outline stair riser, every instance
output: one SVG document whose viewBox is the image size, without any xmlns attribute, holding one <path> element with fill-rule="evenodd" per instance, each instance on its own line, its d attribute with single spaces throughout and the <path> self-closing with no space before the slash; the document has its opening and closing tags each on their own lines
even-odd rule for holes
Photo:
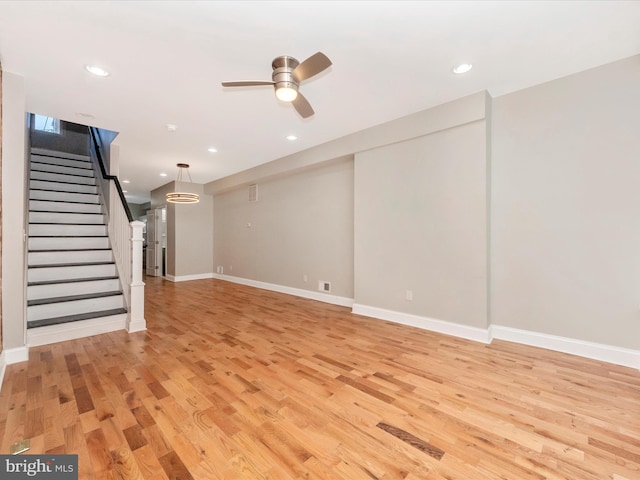
<svg viewBox="0 0 640 480">
<path fill-rule="evenodd" d="M 32 179 L 30 182 L 30 188 L 35 189 L 49 190 L 65 192 L 97 194 L 97 186 L 76 184 Z"/>
<path fill-rule="evenodd" d="M 32 238 L 34 237 L 28 239 L 28 246 L 29 250 L 36 250 L 81 249 L 92 249 L 109 248 L 109 239 L 106 237 L 74 237 Z"/>
<path fill-rule="evenodd" d="M 28 265 L 31 266 L 39 265 L 62 264 L 88 262 L 109 262 L 113 261 L 113 256 L 111 250 L 96 250 L 92 251 L 65 251 L 43 252 L 29 252 L 28 257 Z"/>
<path fill-rule="evenodd" d="M 43 285 L 36 285 L 27 287 L 27 299 L 32 300 L 87 294 L 107 292 L 120 290 L 119 279 L 109 279 L 107 280 L 102 280 L 82 282 L 63 283 Z"/>
<path fill-rule="evenodd" d="M 92 168 L 78 168 L 69 166 L 52 164 L 48 163 L 41 163 L 32 161 L 31 166 L 31 173 L 36 171 L 43 172 L 58 173 L 77 176 L 93 178 L 94 176 Z"/>
<path fill-rule="evenodd" d="M 32 200 L 29 203 L 29 209 L 37 211 L 56 212 L 87 213 L 94 213 L 98 214 L 102 213 L 102 208 L 100 204 L 94 203 L 89 204 L 87 203 L 67 203 L 63 201 L 54 201 Z"/>
<path fill-rule="evenodd" d="M 60 267 L 54 267 L 32 268 L 27 270 L 28 282 L 53 281 L 73 279 L 78 279 L 98 277 L 113 276 L 117 275 L 115 264 L 106 264 L 104 265 L 88 265 Z"/>
<path fill-rule="evenodd" d="M 92 224 L 105 225 L 105 219 L 104 215 L 100 214 L 74 213 L 62 212 L 30 212 L 29 217 L 29 223 L 51 223 L 84 224 Z"/>
<path fill-rule="evenodd" d="M 52 201 L 63 202 L 77 202 L 95 204 L 100 204 L 100 199 L 98 193 L 77 193 L 57 191 L 39 190 L 30 190 L 29 197 L 32 200 Z"/>
<path fill-rule="evenodd" d="M 29 236 L 61 236 L 65 237 L 72 236 L 102 236 L 107 235 L 107 227 L 104 225 L 67 225 L 45 224 L 29 224 Z"/>
<path fill-rule="evenodd" d="M 114 295 L 114 296 L 72 301 L 31 306 L 27 307 L 27 320 L 31 321 L 64 316 L 118 308 L 124 308 L 124 297 L 121 295 Z"/>
<path fill-rule="evenodd" d="M 74 184 L 91 185 L 95 185 L 96 183 L 94 177 L 88 177 L 72 175 L 67 175 L 47 172 L 35 171 L 31 171 L 30 178 L 32 180 L 42 180 L 66 183 Z"/>
<path fill-rule="evenodd" d="M 72 155 L 65 154 L 64 156 L 70 158 L 58 158 L 57 152 L 48 154 L 36 152 L 32 148 L 31 160 L 42 163 L 50 163 L 64 165 L 86 167 L 92 167 L 92 162 L 88 156 Z"/>
</svg>

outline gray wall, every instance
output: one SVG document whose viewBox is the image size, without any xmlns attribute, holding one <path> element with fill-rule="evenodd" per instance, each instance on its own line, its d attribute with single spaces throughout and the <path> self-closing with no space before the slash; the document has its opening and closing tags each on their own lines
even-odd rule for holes
<svg viewBox="0 0 640 480">
<path fill-rule="evenodd" d="M 146 213 L 151 207 L 150 201 L 143 204 L 138 204 L 128 203 L 128 205 L 134 220 L 142 221 L 146 222 Z"/>
<path fill-rule="evenodd" d="M 290 174 L 257 183 L 258 201 L 249 203 L 248 186 L 244 185 L 216 196 L 214 203 L 214 266 L 223 266 L 224 274 L 253 280 L 318 292 L 318 281 L 331 282 L 331 295 L 353 298 L 353 159 L 347 158 L 325 163 Z"/>
<path fill-rule="evenodd" d="M 300 277 L 306 262 L 329 255 L 325 244 L 313 246 L 300 236 L 296 219 L 303 216 L 300 190 L 311 181 L 310 172 L 296 170 L 343 155 L 354 155 L 353 190 L 353 225 L 345 221 L 342 233 L 335 224 L 327 227 L 332 235 L 347 242 L 353 231 L 353 296 L 355 304 L 482 329 L 493 326 L 548 335 L 630 349 L 640 349 L 640 177 L 638 113 L 640 109 L 640 55 L 494 99 L 478 94 L 336 140 L 207 185 L 215 200 L 214 265 L 223 265 L 225 274 L 302 288 Z M 247 191 L 239 188 L 253 182 L 271 196 L 259 206 L 240 205 Z M 323 219 L 309 235 L 319 237 L 328 219 Z M 345 176 L 341 181 L 344 199 L 350 190 Z M 344 265 L 344 279 L 350 279 L 348 265 Z M 413 301 L 406 300 L 407 289 L 413 291 Z M 246 229 L 248 221 L 259 230 Z"/>
<path fill-rule="evenodd" d="M 492 217 L 492 323 L 522 329 L 629 348 L 640 348 L 640 121 L 640 55 L 498 98 L 493 102 Z"/>
<path fill-rule="evenodd" d="M 60 134 L 51 133 L 32 130 L 31 135 L 31 146 L 35 148 L 40 148 L 80 155 L 89 155 L 89 142 L 87 134 L 88 130 L 88 126 L 62 121 L 61 122 Z"/>
<path fill-rule="evenodd" d="M 485 142 L 486 136 L 485 121 L 481 120 L 414 139 L 357 154 L 355 162 L 355 301 L 359 304 L 483 328 L 487 328 L 487 243 L 486 188 L 487 168 Z M 411 292 L 411 301 L 407 297 L 407 289 Z"/>
<path fill-rule="evenodd" d="M 354 227 L 358 213 L 354 208 L 355 185 L 363 185 L 358 179 L 358 170 L 353 170 L 353 158 L 367 158 L 368 152 L 405 143 L 410 151 L 406 160 L 410 161 L 421 148 L 413 149 L 415 139 L 477 121 L 485 122 L 487 96 L 482 92 L 368 129 L 205 185 L 205 190 L 214 195 L 214 267 L 222 266 L 225 275 L 318 293 L 318 280 L 330 282 L 334 296 L 371 300 L 375 306 L 392 305 L 398 292 L 409 288 L 404 281 L 382 292 L 380 297 L 371 294 L 364 288 L 357 289 L 366 278 L 358 271 L 368 253 L 362 250 L 371 239 L 364 236 L 354 243 Z M 259 189 L 259 202 L 249 205 L 247 186 L 257 182 Z M 391 246 L 383 253 L 395 259 L 408 253 L 403 244 L 399 250 Z M 397 171 L 397 159 L 395 154 L 385 160 L 385 174 Z M 375 221 L 384 226 L 392 218 L 383 212 Z M 470 320 L 473 324 L 486 322 L 486 311 Z M 422 173 L 417 170 L 406 174 L 417 179 Z M 389 275 L 384 271 L 376 271 L 375 277 Z M 484 138 L 477 146 L 484 151 Z M 422 309 L 423 316 L 435 310 Z M 422 285 L 416 285 L 415 289 L 425 291 Z M 425 217 L 420 211 L 411 214 Z M 424 225 L 424 218 L 417 221 Z"/>
<path fill-rule="evenodd" d="M 213 271 L 213 254 L 212 250 L 213 240 L 213 197 L 204 193 L 202 184 L 189 184 L 189 191 L 200 194 L 200 202 L 196 204 L 182 205 L 166 203 L 165 197 L 166 193 L 173 191 L 175 182 L 171 182 L 151 192 L 151 208 L 167 207 L 167 251 L 167 276 L 173 280 L 181 280 L 181 277 L 211 275 Z"/>
<path fill-rule="evenodd" d="M 204 193 L 202 184 L 190 184 L 193 186 L 188 190 L 200 194 L 200 203 L 188 205 L 175 205 L 175 276 L 206 275 L 213 273 L 213 254 L 211 246 L 213 242 L 213 226 L 211 220 L 213 216 L 213 197 Z"/>
</svg>

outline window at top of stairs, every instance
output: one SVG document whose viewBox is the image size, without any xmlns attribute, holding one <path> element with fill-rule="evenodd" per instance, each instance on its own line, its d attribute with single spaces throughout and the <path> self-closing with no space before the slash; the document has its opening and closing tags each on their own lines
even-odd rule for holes
<svg viewBox="0 0 640 480">
<path fill-rule="evenodd" d="M 60 134 L 61 132 L 60 127 L 60 123 L 59 119 L 51 117 L 35 114 L 34 117 L 34 129 L 40 131 L 49 133 Z"/>
</svg>

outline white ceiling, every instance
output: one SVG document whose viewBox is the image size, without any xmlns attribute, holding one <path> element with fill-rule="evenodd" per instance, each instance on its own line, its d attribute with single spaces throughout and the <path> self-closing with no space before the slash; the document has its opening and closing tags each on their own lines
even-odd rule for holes
<svg viewBox="0 0 640 480">
<path fill-rule="evenodd" d="M 497 96 L 640 53 L 640 1 L 593 1 L 461 1 L 283 1 L 138 1 L 0 1 L 0 60 L 5 71 L 24 76 L 28 111 L 120 132 L 120 179 L 128 179 L 129 201 L 140 204 L 148 199 L 149 191 L 176 178 L 178 161 L 189 163 L 194 182 L 205 183 L 390 120 L 485 89 Z M 302 84 L 301 90 L 317 112 L 312 118 L 302 119 L 290 105 L 278 102 L 270 86 L 224 89 L 219 82 L 237 80 L 271 80 L 271 59 L 286 54 L 302 60 L 319 50 L 334 62 L 330 69 Z M 83 69 L 85 64 L 99 64 L 112 73 L 106 78 L 93 77 Z M 451 68 L 462 61 L 474 64 L 473 70 L 462 76 L 451 74 Z M 300 137 L 295 143 L 284 139 L 288 133 Z M 177 132 L 167 132 L 166 124 L 177 124 Z M 217 147 L 218 153 L 207 153 L 209 146 Z M 79 114 L 92 114 L 91 121 Z"/>
</svg>

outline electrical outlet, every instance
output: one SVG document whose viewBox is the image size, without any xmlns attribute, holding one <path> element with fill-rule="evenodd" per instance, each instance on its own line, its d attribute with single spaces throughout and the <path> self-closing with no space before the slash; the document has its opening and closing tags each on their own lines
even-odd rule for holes
<svg viewBox="0 0 640 480">
<path fill-rule="evenodd" d="M 413 299 L 413 291 L 411 290 L 406 290 L 406 295 L 405 297 L 407 301 L 412 301 Z"/>
<path fill-rule="evenodd" d="M 306 284 L 307 280 L 308 282 L 308 278 L 307 274 L 304 274 L 303 276 L 303 280 Z"/>
</svg>

